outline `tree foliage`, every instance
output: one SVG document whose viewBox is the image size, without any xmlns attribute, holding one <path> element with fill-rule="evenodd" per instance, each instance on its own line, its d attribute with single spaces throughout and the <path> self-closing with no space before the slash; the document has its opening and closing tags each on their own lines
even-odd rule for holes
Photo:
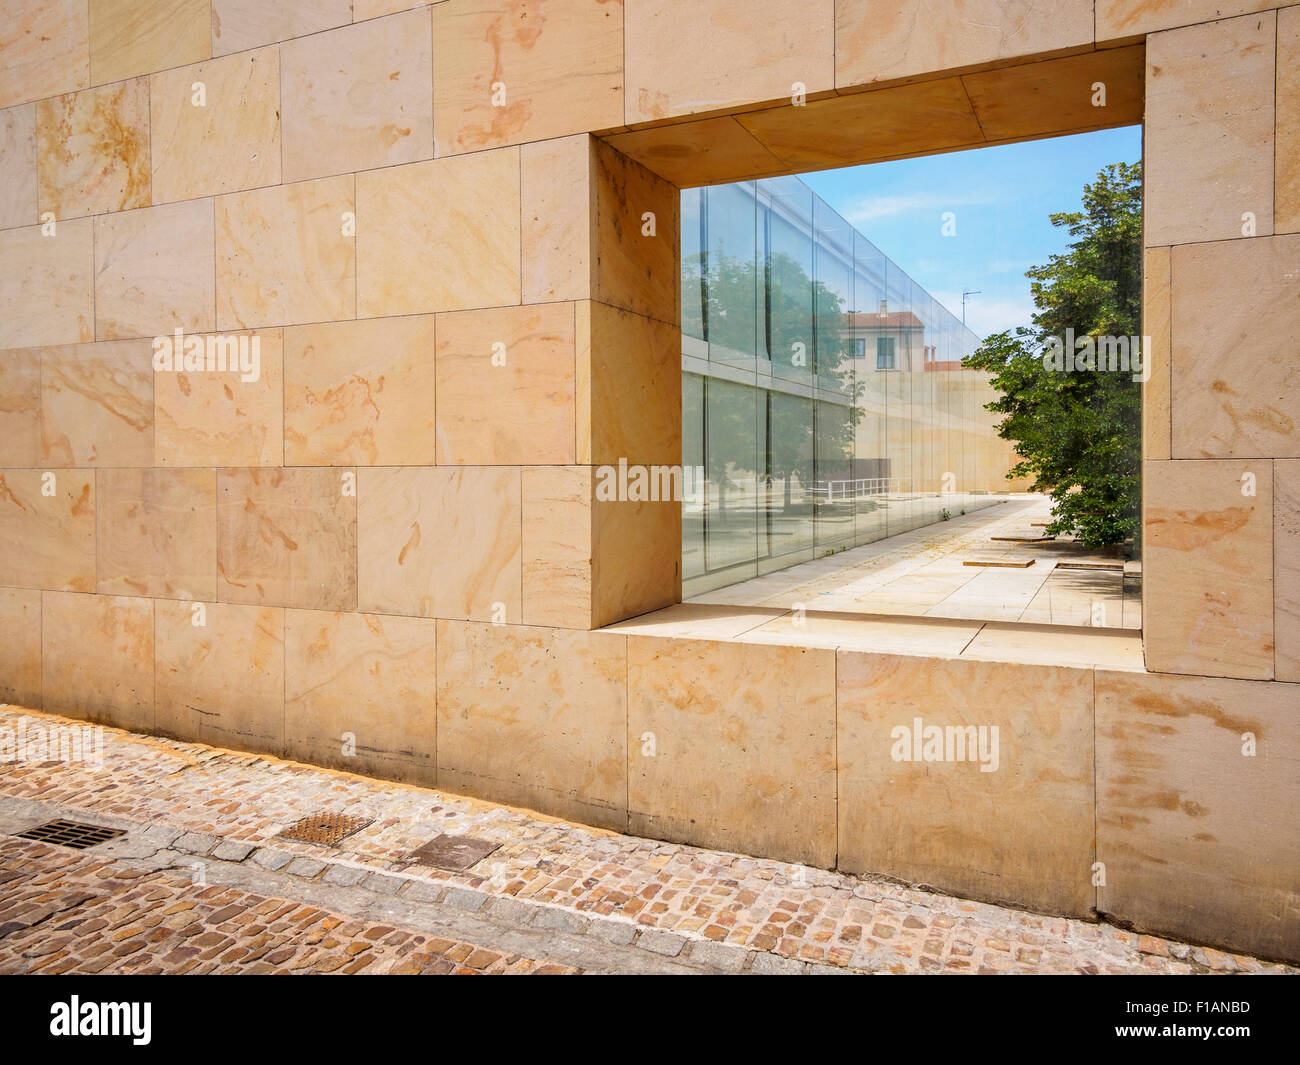
<svg viewBox="0 0 1300 1065">
<path fill-rule="evenodd" d="M 998 435 L 1014 442 L 1020 459 L 1007 477 L 1034 477 L 1033 490 L 1048 493 L 1054 502 L 1048 534 L 1073 534 L 1086 546 L 1108 546 L 1140 538 L 1140 385 L 1132 373 L 1101 369 L 1065 371 L 1047 366 L 1043 356 L 1048 338 L 1087 337 L 1139 337 L 1141 308 L 1141 163 L 1107 165 L 1084 189 L 1082 211 L 1051 214 L 1050 223 L 1066 230 L 1070 238 L 1065 252 L 1026 272 L 1036 308 L 1031 324 L 989 336 L 963 365 L 989 372 L 993 386 L 1002 396 L 985 408 L 1005 416 Z"/>
</svg>

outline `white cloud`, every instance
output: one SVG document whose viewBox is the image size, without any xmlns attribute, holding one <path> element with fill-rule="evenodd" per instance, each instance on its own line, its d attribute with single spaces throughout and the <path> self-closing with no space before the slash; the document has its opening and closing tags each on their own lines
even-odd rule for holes
<svg viewBox="0 0 1300 1065">
<path fill-rule="evenodd" d="M 983 299 L 981 295 L 975 295 L 968 300 L 966 311 L 966 325 L 981 338 L 994 333 L 1013 329 L 1017 326 L 1031 326 L 1035 307 L 1029 298 L 999 298 Z M 961 292 L 937 291 L 932 294 L 960 320 L 961 314 Z"/>
<path fill-rule="evenodd" d="M 982 205 L 997 202 L 997 198 L 989 193 L 968 192 L 959 194 L 918 193 L 902 195 L 861 197 L 849 202 L 841 213 L 852 225 L 861 226 L 882 218 L 922 212 L 931 213 L 937 216 L 961 206 Z"/>
</svg>

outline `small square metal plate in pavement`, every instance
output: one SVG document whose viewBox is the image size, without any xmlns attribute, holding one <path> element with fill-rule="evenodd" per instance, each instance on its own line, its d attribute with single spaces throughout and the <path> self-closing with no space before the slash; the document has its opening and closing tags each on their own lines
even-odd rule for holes
<svg viewBox="0 0 1300 1065">
<path fill-rule="evenodd" d="M 277 838 L 286 839 L 326 846 L 335 846 L 344 839 L 371 824 L 374 820 L 349 815 L 334 813 L 315 813 L 301 819 L 281 832 Z"/>
<path fill-rule="evenodd" d="M 501 844 L 467 836 L 442 834 L 408 853 L 407 860 L 419 864 L 431 866 L 445 871 L 460 872 L 465 871 L 498 849 Z"/>
<path fill-rule="evenodd" d="M 58 819 L 17 834 L 18 838 L 29 839 L 76 849 L 85 849 L 95 845 L 125 835 L 125 830 Z"/>
</svg>

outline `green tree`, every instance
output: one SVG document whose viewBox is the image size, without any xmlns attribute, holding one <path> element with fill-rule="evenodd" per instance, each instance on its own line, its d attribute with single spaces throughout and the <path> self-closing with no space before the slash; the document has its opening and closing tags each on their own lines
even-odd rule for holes
<svg viewBox="0 0 1300 1065">
<path fill-rule="evenodd" d="M 1036 309 L 1031 325 L 991 335 L 962 365 L 990 372 L 992 384 L 1002 395 L 985 409 L 1004 415 L 998 435 L 1015 443 L 1020 458 L 1007 477 L 1034 477 L 1033 490 L 1048 493 L 1054 502 L 1048 534 L 1073 534 L 1086 546 L 1107 546 L 1140 539 L 1140 383 L 1132 372 L 1079 369 L 1072 372 L 1048 366 L 1044 358 L 1048 338 L 1057 337 L 1064 346 L 1070 329 L 1075 337 L 1139 337 L 1141 305 L 1141 163 L 1107 165 L 1084 190 L 1082 211 L 1051 214 L 1050 221 L 1070 234 L 1066 252 L 1027 272 Z"/>
</svg>

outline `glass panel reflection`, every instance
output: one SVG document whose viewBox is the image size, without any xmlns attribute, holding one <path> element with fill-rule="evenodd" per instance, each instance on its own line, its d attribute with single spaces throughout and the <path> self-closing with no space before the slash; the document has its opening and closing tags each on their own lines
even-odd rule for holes
<svg viewBox="0 0 1300 1065">
<path fill-rule="evenodd" d="M 994 396 L 983 375 L 960 368 L 960 359 L 978 346 L 977 336 L 798 179 L 779 177 L 682 193 L 683 451 L 685 464 L 704 470 L 704 483 L 682 504 L 684 596 L 688 596 L 912 529 L 991 502 L 989 493 L 1004 490 L 1006 444 L 995 437 L 994 418 L 982 409 Z"/>
</svg>

